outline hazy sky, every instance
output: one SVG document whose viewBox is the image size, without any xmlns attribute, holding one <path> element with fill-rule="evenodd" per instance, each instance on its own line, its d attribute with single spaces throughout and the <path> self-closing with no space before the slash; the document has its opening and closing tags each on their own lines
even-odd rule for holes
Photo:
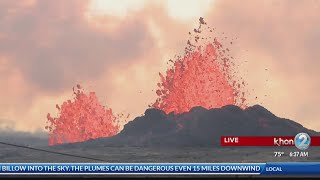
<svg viewBox="0 0 320 180">
<path fill-rule="evenodd" d="M 88 91 L 96 91 L 102 103 L 118 112 L 130 113 L 132 117 L 143 114 L 148 104 L 153 103 L 156 97 L 154 90 L 159 79 L 158 72 L 164 72 L 167 67 L 166 62 L 176 54 L 182 54 L 190 30 L 197 27 L 199 17 L 203 16 L 209 25 L 216 28 L 217 36 L 221 36 L 222 32 L 230 38 L 237 38 L 231 48 L 232 52 L 240 66 L 240 73 L 248 83 L 250 105 L 261 104 L 278 116 L 294 120 L 309 128 L 320 131 L 319 89 L 320 61 L 320 1 L 304 0 L 189 0 L 148 1 L 144 0 L 96 0 L 92 1 L 76 0 L 53 0 L 49 1 L 23 0 L 1 0 L 0 6 L 0 128 L 9 128 L 25 131 L 33 131 L 44 129 L 47 113 L 56 114 L 55 104 L 60 104 L 65 100 L 72 98 L 72 87 L 79 83 Z"/>
</svg>

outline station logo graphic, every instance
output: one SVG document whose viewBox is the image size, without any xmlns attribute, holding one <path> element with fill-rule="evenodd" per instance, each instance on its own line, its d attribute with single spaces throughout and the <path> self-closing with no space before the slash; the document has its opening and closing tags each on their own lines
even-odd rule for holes
<svg viewBox="0 0 320 180">
<path fill-rule="evenodd" d="M 307 147 L 309 147 L 311 143 L 311 139 L 309 135 L 306 133 L 300 133 L 296 135 L 294 141 L 296 147 L 301 150 L 305 150 L 309 148 Z"/>
</svg>

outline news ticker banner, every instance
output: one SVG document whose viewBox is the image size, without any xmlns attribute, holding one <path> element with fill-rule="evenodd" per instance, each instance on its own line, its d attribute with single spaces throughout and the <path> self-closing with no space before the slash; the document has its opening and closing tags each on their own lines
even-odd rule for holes
<svg viewBox="0 0 320 180">
<path fill-rule="evenodd" d="M 221 139 L 221 146 L 295 146 L 299 149 L 301 150 L 305 150 L 310 146 L 320 146 L 320 136 L 311 136 L 311 138 L 308 134 L 304 133 L 300 133 L 295 136 L 222 136 Z"/>
<path fill-rule="evenodd" d="M 125 163 L 113 164 L 91 163 L 69 163 L 65 164 L 55 163 L 13 163 L 6 163 L 0 164 L 0 175 L 60 175 L 76 174 L 81 175 L 94 175 L 101 174 L 103 175 L 114 174 L 171 174 L 175 175 L 184 174 L 196 175 L 203 174 L 214 174 L 254 175 L 320 175 L 320 162 L 306 162 L 292 163 L 294 162 L 287 163 L 271 162 L 269 163 L 189 163 L 140 163 L 131 163 L 133 164 Z"/>
</svg>

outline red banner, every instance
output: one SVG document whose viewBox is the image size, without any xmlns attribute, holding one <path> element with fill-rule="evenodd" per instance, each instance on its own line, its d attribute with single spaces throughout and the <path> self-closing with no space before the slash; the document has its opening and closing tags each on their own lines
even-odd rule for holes
<svg viewBox="0 0 320 180">
<path fill-rule="evenodd" d="M 295 146 L 294 140 L 295 136 L 222 136 L 221 139 L 221 146 Z M 311 142 L 310 146 L 320 146 L 320 136 L 312 136 L 311 138 Z"/>
</svg>

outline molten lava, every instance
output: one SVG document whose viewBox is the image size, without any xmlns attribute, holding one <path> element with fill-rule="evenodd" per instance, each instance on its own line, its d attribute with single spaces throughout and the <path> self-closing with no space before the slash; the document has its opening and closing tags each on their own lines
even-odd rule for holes
<svg viewBox="0 0 320 180">
<path fill-rule="evenodd" d="M 49 125 L 45 128 L 49 130 L 49 145 L 53 145 L 57 144 L 78 142 L 85 141 L 91 139 L 95 139 L 101 137 L 105 137 L 112 136 L 118 133 L 119 127 L 116 122 L 116 118 L 113 114 L 112 110 L 102 106 L 94 92 L 90 92 L 89 94 L 85 94 L 79 85 L 77 85 L 77 90 L 74 90 L 74 101 L 69 100 L 63 103 L 61 106 L 55 105 L 59 112 L 59 117 L 53 118 L 48 112 L 47 118 Z"/>
<path fill-rule="evenodd" d="M 197 46 L 193 44 L 188 40 L 185 56 L 177 59 L 173 61 L 173 67 L 168 69 L 165 75 L 160 73 L 161 80 L 156 91 L 158 98 L 152 107 L 160 109 L 168 113 L 172 112 L 179 113 L 187 112 L 192 108 L 196 106 L 201 106 L 208 109 L 215 108 L 219 108 L 226 105 L 237 105 L 243 108 L 246 107 L 246 100 L 244 97 L 245 93 L 241 91 L 241 87 L 245 85 L 245 82 L 240 83 L 232 74 L 231 67 L 233 64 L 226 54 L 230 49 L 223 49 L 222 44 L 215 38 L 213 42 L 203 46 Z M 202 22 L 200 17 L 200 24 L 199 28 L 194 30 L 197 34 L 201 33 L 201 25 L 206 24 Z M 200 38 L 198 34 L 195 38 L 196 44 Z"/>
<path fill-rule="evenodd" d="M 234 75 L 232 67 L 235 64 L 229 59 L 228 48 L 224 49 L 221 43 L 215 37 L 213 42 L 203 45 L 196 45 L 188 41 L 184 57 L 180 57 L 173 61 L 173 66 L 166 71 L 165 75 L 160 74 L 161 80 L 156 91 L 158 97 L 152 107 L 160 109 L 167 113 L 173 112 L 178 113 L 186 112 L 196 106 L 201 106 L 208 109 L 221 107 L 227 105 L 237 105 L 243 108 L 247 106 L 245 97 L 245 92 L 242 92 L 242 88 L 246 85 L 243 80 L 241 83 Z M 102 106 L 94 92 L 86 94 L 78 84 L 74 93 L 75 97 L 73 101 L 69 100 L 63 103 L 60 108 L 57 104 L 56 107 L 59 112 L 59 117 L 52 117 L 48 112 L 47 119 L 49 125 L 45 127 L 49 130 L 49 145 L 65 143 L 79 142 L 102 137 L 113 136 L 119 132 L 119 126 L 116 121 L 124 115 L 114 117 L 112 110 Z M 199 34 L 202 32 L 201 26 L 206 24 L 201 17 L 199 27 L 193 31 L 197 34 L 194 40 L 196 44 L 203 39 L 208 38 L 200 38 Z M 183 128 L 180 124 L 178 128 Z M 128 113 L 127 118 L 130 118 Z"/>
</svg>

